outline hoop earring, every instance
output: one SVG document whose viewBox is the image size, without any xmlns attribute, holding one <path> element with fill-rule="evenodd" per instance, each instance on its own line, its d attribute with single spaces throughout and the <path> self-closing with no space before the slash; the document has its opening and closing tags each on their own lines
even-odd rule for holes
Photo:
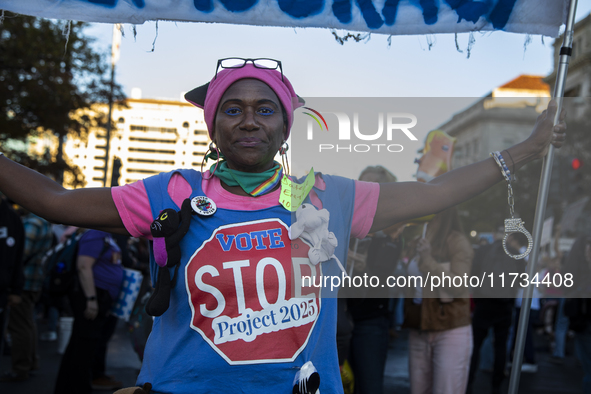
<svg viewBox="0 0 591 394">
<path fill-rule="evenodd" d="M 279 150 L 280 156 L 281 154 L 282 163 L 284 168 L 287 169 L 287 175 L 290 175 L 289 163 L 288 162 L 287 154 L 286 154 L 289 149 L 289 145 L 288 145 L 287 141 L 284 140 Z"/>
<path fill-rule="evenodd" d="M 216 162 L 216 164 L 212 173 L 207 178 L 203 177 L 203 179 L 207 180 L 211 179 L 214 175 L 217 168 L 219 164 L 220 157 L 220 153 L 218 148 L 216 144 L 213 141 L 209 144 L 208 151 L 204 156 L 201 165 L 201 172 L 203 175 L 204 171 L 203 171 L 205 163 L 207 159 L 215 156 Z"/>
</svg>

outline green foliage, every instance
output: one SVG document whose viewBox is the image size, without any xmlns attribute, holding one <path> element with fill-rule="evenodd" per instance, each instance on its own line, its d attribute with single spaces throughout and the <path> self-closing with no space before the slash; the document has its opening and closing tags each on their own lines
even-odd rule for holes
<svg viewBox="0 0 591 394">
<path fill-rule="evenodd" d="M 0 27 L 0 139 L 3 151 L 14 160 L 60 180 L 64 171 L 69 172 L 78 182 L 82 181 L 80 171 L 67 163 L 62 156 L 62 143 L 58 148 L 57 157 L 46 154 L 42 157 L 36 157 L 27 152 L 15 147 L 14 141 L 26 141 L 48 131 L 56 136 L 60 142 L 70 133 L 83 136 L 92 127 L 104 127 L 105 115 L 79 117 L 73 115 L 90 108 L 91 104 L 108 102 L 110 90 L 110 76 L 105 54 L 99 53 L 92 47 L 92 39 L 84 35 L 85 23 L 49 20 L 7 13 Z M 119 85 L 114 85 L 114 100 L 122 100 L 124 96 Z"/>
</svg>

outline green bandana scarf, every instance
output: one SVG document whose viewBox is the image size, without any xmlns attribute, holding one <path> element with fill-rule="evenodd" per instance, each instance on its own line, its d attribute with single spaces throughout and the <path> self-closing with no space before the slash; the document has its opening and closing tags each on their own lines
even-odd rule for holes
<svg viewBox="0 0 591 394">
<path fill-rule="evenodd" d="M 234 170 L 229 168 L 226 160 L 221 160 L 215 169 L 216 163 L 210 167 L 210 171 L 221 180 L 229 186 L 239 186 L 251 196 L 260 196 L 272 191 L 281 180 L 283 172 L 280 164 L 276 162 L 273 168 L 261 173 L 251 173 Z"/>
</svg>

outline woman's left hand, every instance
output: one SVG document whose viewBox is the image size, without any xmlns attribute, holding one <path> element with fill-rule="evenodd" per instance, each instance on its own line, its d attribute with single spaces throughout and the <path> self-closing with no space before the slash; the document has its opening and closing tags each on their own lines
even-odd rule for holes
<svg viewBox="0 0 591 394">
<path fill-rule="evenodd" d="M 561 112 L 558 124 L 554 125 L 554 120 L 557 110 L 557 104 L 555 100 L 551 100 L 548 105 L 547 109 L 542 112 L 538 117 L 530 137 L 528 138 L 536 152 L 535 158 L 543 158 L 547 154 L 550 144 L 559 149 L 563 144 L 566 138 L 566 125 L 565 121 L 566 117 L 566 110 L 563 108 Z"/>
</svg>

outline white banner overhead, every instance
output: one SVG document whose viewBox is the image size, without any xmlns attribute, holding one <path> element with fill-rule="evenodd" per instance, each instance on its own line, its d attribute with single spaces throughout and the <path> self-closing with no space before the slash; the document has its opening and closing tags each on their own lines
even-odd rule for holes
<svg viewBox="0 0 591 394">
<path fill-rule="evenodd" d="M 17 13 L 41 17 L 96 22 L 141 24 L 149 20 L 159 20 L 203 22 L 293 27 L 320 27 L 396 35 L 415 34 L 451 33 L 500 30 L 508 32 L 538 34 L 556 37 L 562 24 L 566 21 L 568 0 L 363 0 L 159 0 L 0 0 L 0 9 Z"/>
</svg>

